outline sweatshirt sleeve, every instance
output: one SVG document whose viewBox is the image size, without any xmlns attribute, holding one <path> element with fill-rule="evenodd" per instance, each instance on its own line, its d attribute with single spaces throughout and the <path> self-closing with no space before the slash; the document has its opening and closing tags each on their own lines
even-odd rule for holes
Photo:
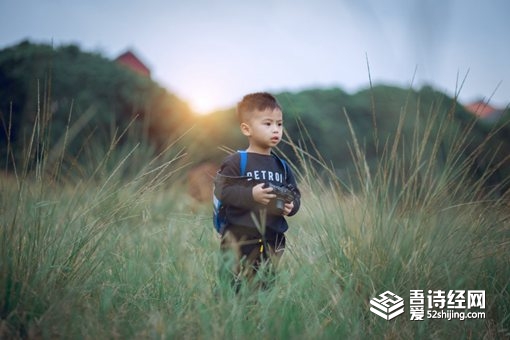
<svg viewBox="0 0 510 340">
<path fill-rule="evenodd" d="M 234 206 L 240 208 L 251 209 L 258 204 L 254 201 L 252 193 L 252 186 L 246 178 L 240 178 L 240 158 L 238 154 L 233 154 L 225 159 L 225 160 L 221 166 L 215 180 L 215 193 L 223 203 L 230 206 Z"/>
</svg>

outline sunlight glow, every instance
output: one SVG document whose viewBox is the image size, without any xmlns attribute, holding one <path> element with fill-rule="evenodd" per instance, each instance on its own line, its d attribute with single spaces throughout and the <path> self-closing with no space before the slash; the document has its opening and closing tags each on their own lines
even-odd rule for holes
<svg viewBox="0 0 510 340">
<path fill-rule="evenodd" d="M 207 115 L 215 111 L 225 108 L 225 105 L 223 105 L 219 102 L 222 97 L 218 96 L 213 93 L 207 93 L 207 91 L 202 91 L 200 92 L 196 91 L 193 97 L 189 98 L 188 102 L 190 105 L 193 112 L 199 115 Z"/>
<path fill-rule="evenodd" d="M 194 112 L 199 115 L 207 115 L 211 113 L 216 109 L 215 105 L 211 99 L 206 96 L 198 96 L 190 100 L 190 104 L 193 111 Z"/>
<path fill-rule="evenodd" d="M 231 92 L 222 82 L 218 82 L 218 79 L 222 79 L 223 82 L 231 82 L 232 80 L 226 78 L 230 77 L 213 74 L 212 75 L 207 70 L 207 66 L 203 66 L 203 68 L 196 68 L 189 70 L 185 77 L 177 81 L 182 88 L 180 92 L 184 95 L 182 96 L 189 105 L 193 112 L 198 115 L 207 115 L 219 110 L 225 109 L 235 105 L 233 99 L 232 101 L 228 99 L 232 96 Z"/>
</svg>

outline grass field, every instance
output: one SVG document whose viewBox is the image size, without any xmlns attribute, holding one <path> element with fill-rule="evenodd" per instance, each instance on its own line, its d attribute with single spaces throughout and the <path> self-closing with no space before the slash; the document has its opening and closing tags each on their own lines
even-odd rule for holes
<svg viewBox="0 0 510 340">
<path fill-rule="evenodd" d="M 353 160 L 358 171 L 350 184 L 342 183 L 323 162 L 320 177 L 305 152 L 301 154 L 302 163 L 296 168 L 303 193 L 301 212 L 289 219 L 288 246 L 272 289 L 261 291 L 244 287 L 238 295 L 221 284 L 217 276 L 219 240 L 212 228 L 210 204 L 200 205 L 190 199 L 180 178 L 182 164 L 178 151 L 167 149 L 169 156 L 147 160 L 149 152 L 141 147 L 91 149 L 87 168 L 67 164 L 46 165 L 43 151 L 31 171 L 19 164 L 16 174 L 4 174 L 0 179 L 0 338 L 68 338 L 103 339 L 109 338 L 166 339 L 340 339 L 344 338 L 423 339 L 435 338 L 498 339 L 510 336 L 510 209 L 507 196 L 494 195 L 468 176 L 468 164 L 459 161 L 454 150 L 445 164 L 435 164 L 435 151 L 423 152 L 422 143 L 434 143 L 433 133 L 428 137 L 416 136 L 409 163 L 405 165 L 390 144 L 377 169 L 369 170 L 364 161 L 363 150 L 353 142 Z M 457 320 L 428 319 L 411 322 L 408 304 L 411 290 L 485 290 L 485 306 L 483 319 Z M 370 312 L 369 300 L 388 290 L 400 296 L 406 301 L 405 313 L 389 321 Z M 36 151 L 28 153 L 27 159 L 32 159 Z"/>
</svg>

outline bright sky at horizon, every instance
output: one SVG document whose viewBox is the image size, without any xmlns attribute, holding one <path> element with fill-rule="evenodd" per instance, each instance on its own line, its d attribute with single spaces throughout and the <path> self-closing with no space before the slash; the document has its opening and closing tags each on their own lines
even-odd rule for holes
<svg viewBox="0 0 510 340">
<path fill-rule="evenodd" d="M 464 103 L 482 98 L 501 108 L 510 104 L 510 47 L 507 36 L 510 31 L 510 0 L 390 0 L 386 1 L 368 0 L 263 0 L 251 3 L 231 0 L 197 0 L 183 1 L 167 0 L 127 1 L 27 0 L 3 0 L 0 4 L 0 50 L 26 39 L 57 45 L 74 43 L 86 51 L 98 52 L 107 57 L 114 58 L 129 48 L 138 54 L 151 70 L 153 79 L 191 104 L 194 109 L 202 112 L 233 105 L 246 93 L 263 90 L 278 91 L 337 86 L 351 93 L 368 86 L 367 57 L 370 67 L 370 77 L 374 83 L 419 87 L 426 83 L 453 96 L 463 78 L 467 75 L 459 97 Z"/>
</svg>

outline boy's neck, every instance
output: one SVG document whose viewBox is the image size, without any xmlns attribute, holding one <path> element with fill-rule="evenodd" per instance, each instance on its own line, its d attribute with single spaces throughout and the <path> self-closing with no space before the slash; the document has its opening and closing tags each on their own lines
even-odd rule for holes
<svg viewBox="0 0 510 340">
<path fill-rule="evenodd" d="M 247 152 L 261 154 L 266 155 L 270 155 L 271 153 L 272 148 L 260 148 L 252 145 L 248 145 L 250 146 L 246 149 Z"/>
</svg>

